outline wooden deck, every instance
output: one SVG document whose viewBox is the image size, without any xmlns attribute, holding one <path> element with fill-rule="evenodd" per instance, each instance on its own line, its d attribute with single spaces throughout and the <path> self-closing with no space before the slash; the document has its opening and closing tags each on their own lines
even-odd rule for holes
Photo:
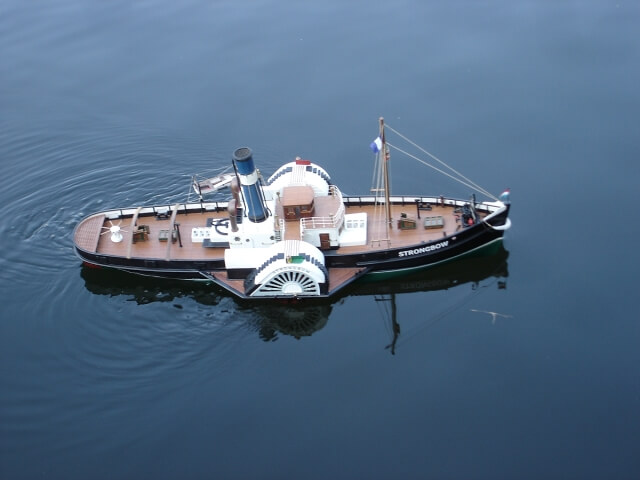
<svg viewBox="0 0 640 480">
<path fill-rule="evenodd" d="M 418 220 L 415 205 L 393 205 L 391 210 L 392 220 L 387 230 L 384 214 L 380 210 L 385 207 L 377 207 L 377 211 L 373 206 L 356 207 L 352 206 L 347 208 L 346 213 L 367 212 L 367 245 L 342 247 L 336 251 L 342 253 L 363 253 L 390 248 L 396 248 L 430 242 L 454 233 L 462 228 L 453 206 L 439 206 L 433 205 L 431 211 L 421 211 Z M 423 224 L 426 217 L 442 216 L 444 223 L 443 228 L 425 229 Z M 404 230 L 397 227 L 397 221 L 402 218 L 402 214 L 406 214 L 406 219 L 415 219 L 417 228 Z"/>
<path fill-rule="evenodd" d="M 83 223 L 81 228 L 76 229 L 74 240 L 75 244 L 84 250 L 93 253 L 97 251 L 98 246 L 101 233 L 104 231 L 102 228 L 105 222 L 105 214 L 99 214 L 89 218 Z"/>
<path fill-rule="evenodd" d="M 209 272 L 211 276 L 215 278 L 218 281 L 226 285 L 230 289 L 238 294 L 238 295 L 243 296 L 244 294 L 244 280 L 233 279 L 229 279 L 226 270 L 221 272 Z"/>
<path fill-rule="evenodd" d="M 204 243 L 192 240 L 192 229 L 205 227 L 220 219 L 227 219 L 226 205 L 220 208 L 217 204 L 212 211 L 189 209 L 176 205 L 163 215 L 149 215 L 150 211 L 156 212 L 156 207 L 132 208 L 125 213 L 121 210 L 91 216 L 82 221 L 75 231 L 74 241 L 80 249 L 96 254 L 129 258 L 157 260 L 223 261 L 225 248 L 219 247 L 206 247 Z M 401 248 L 437 241 L 462 229 L 460 214 L 456 213 L 454 205 L 431 205 L 431 210 L 420 210 L 420 219 L 415 204 L 407 203 L 403 205 L 391 205 L 392 222 L 387 226 L 382 206 L 348 204 L 345 208 L 345 214 L 367 213 L 367 240 L 365 245 L 341 247 L 332 251 L 332 255 L 369 253 L 390 248 Z M 332 294 L 364 273 L 364 268 L 328 268 L 328 293 Z M 226 271 L 208 271 L 203 273 L 242 297 L 244 294 L 244 280 L 229 279 Z M 285 222 L 285 240 L 300 240 L 300 221 Z M 112 242 L 109 228 L 113 225 L 119 225 L 123 237 L 121 242 Z M 328 198 L 326 204 L 321 204 L 319 209 L 333 215 L 336 210 L 334 199 Z M 441 216 L 443 223 L 432 229 L 424 220 Z M 400 228 L 399 220 L 415 220 L 415 228 Z M 278 222 L 281 212 L 279 207 L 276 216 L 268 218 L 265 222 Z M 476 212 L 481 219 L 486 213 Z M 172 231 L 179 232 L 173 239 Z M 141 228 L 145 234 L 138 233 Z"/>
<path fill-rule="evenodd" d="M 123 242 L 116 243 L 112 242 L 108 233 L 99 237 L 96 252 L 101 254 L 121 256 L 132 258 L 165 259 L 188 259 L 192 260 L 205 259 L 218 259 L 224 257 L 224 249 L 203 247 L 202 243 L 192 242 L 191 237 L 192 228 L 206 226 L 207 218 L 225 218 L 222 213 L 211 212 L 179 214 L 174 213 L 170 218 L 158 219 L 154 216 L 136 217 L 112 220 L 114 224 L 119 224 L 123 232 Z M 134 241 L 133 234 L 135 228 L 146 224 L 149 229 L 148 239 Z M 182 247 L 177 239 L 173 243 L 171 239 L 172 224 L 179 229 Z M 169 237 L 167 241 L 160 241 L 161 231 L 169 231 Z M 103 216 L 103 226 L 110 226 L 109 220 Z M 132 224 L 135 220 L 137 225 Z"/>
<path fill-rule="evenodd" d="M 329 294 L 338 290 L 346 284 L 350 282 L 361 273 L 366 269 L 363 268 L 328 268 L 329 276 Z"/>
<path fill-rule="evenodd" d="M 102 254 L 134 258 L 157 259 L 212 260 L 224 258 L 224 248 L 216 248 L 204 247 L 202 243 L 192 241 L 191 236 L 192 227 L 206 227 L 208 218 L 220 219 L 226 217 L 226 212 L 198 212 L 185 214 L 174 210 L 171 218 L 159 219 L 153 216 L 134 216 L 127 218 L 110 220 L 103 215 L 88 217 L 76 230 L 75 241 L 78 246 L 87 251 Z M 373 206 L 348 206 L 345 213 L 367 212 L 367 245 L 342 247 L 335 253 L 366 253 L 391 247 L 395 248 L 429 242 L 454 233 L 461 228 L 459 221 L 452 206 L 432 206 L 432 211 L 421 211 L 421 218 L 417 219 L 416 208 L 411 205 L 400 206 L 395 204 L 392 208 L 392 223 L 387 231 L 384 219 L 375 220 L 377 212 Z M 171 231 L 174 224 L 180 231 L 181 242 L 160 241 L 160 231 Z M 300 239 L 299 222 L 286 222 L 285 239 Z M 428 229 L 424 228 L 424 218 L 440 215 L 445 220 L 442 228 Z M 111 225 L 110 221 L 122 228 L 123 240 L 117 243 L 112 242 L 107 228 Z M 414 218 L 417 224 L 415 229 L 399 229 L 397 223 L 403 212 L 409 219 Z M 140 225 L 148 225 L 149 234 L 147 239 L 134 241 L 133 232 Z"/>
</svg>

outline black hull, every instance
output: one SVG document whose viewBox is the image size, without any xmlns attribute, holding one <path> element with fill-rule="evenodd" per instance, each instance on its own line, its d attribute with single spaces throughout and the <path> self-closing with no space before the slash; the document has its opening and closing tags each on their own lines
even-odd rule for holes
<svg viewBox="0 0 640 480">
<path fill-rule="evenodd" d="M 342 255 L 329 252 L 325 256 L 327 268 L 367 267 L 372 274 L 393 273 L 398 274 L 442 263 L 471 253 L 502 238 L 505 230 L 491 228 L 504 226 L 507 221 L 508 213 L 508 207 L 504 213 L 491 219 L 490 223 L 482 222 L 436 241 L 414 245 L 410 247 L 394 248 L 373 252 L 351 255 Z"/>
<path fill-rule="evenodd" d="M 499 243 L 504 233 L 503 227 L 508 221 L 509 206 L 501 214 L 491 218 L 489 222 L 483 221 L 435 241 L 399 248 L 390 248 L 373 252 L 353 254 L 341 254 L 336 251 L 325 251 L 325 264 L 327 268 L 364 268 L 363 272 L 370 276 L 385 277 L 401 275 L 463 257 L 483 250 L 484 246 Z M 86 252 L 76 246 L 76 253 L 85 263 L 91 266 L 112 268 L 135 274 L 153 277 L 197 281 L 211 281 L 228 290 L 226 285 L 216 280 L 212 274 L 225 270 L 224 260 L 171 260 L 128 258 Z M 333 290 L 322 297 L 336 296 L 339 290 Z M 248 296 L 239 295 L 244 298 L 253 298 Z M 237 296 L 238 292 L 230 290 Z"/>
</svg>

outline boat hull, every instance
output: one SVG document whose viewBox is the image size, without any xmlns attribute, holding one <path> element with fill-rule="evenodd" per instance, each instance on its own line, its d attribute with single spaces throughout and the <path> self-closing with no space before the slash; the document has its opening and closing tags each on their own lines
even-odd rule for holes
<svg viewBox="0 0 640 480">
<path fill-rule="evenodd" d="M 505 231 L 500 228 L 507 224 L 509 207 L 500 215 L 492 218 L 490 222 L 482 222 L 449 236 L 434 241 L 395 248 L 388 248 L 380 251 L 354 254 L 324 254 L 328 267 L 347 267 L 360 266 L 369 268 L 369 274 L 382 275 L 397 275 L 457 258 L 475 252 L 482 247 L 502 239 Z"/>
<path fill-rule="evenodd" d="M 88 265 L 115 269 L 146 276 L 212 282 L 242 298 L 319 298 L 335 296 L 347 285 L 365 277 L 390 278 L 479 253 L 500 241 L 510 225 L 508 218 L 510 208 L 509 191 L 505 190 L 498 199 L 440 161 L 455 175 L 435 169 L 494 201 L 477 201 L 474 193 L 468 201 L 438 196 L 392 196 L 389 175 L 390 147 L 417 159 L 402 149 L 386 143 L 384 118 L 379 118 L 379 135 L 371 145 L 375 155 L 375 169 L 371 193 L 363 196 L 344 196 L 325 169 L 309 160 L 298 157 L 282 165 L 265 182 L 253 159 L 252 149 L 245 147 L 235 149 L 232 158 L 233 171 L 201 182 L 194 177 L 191 182 L 201 201 L 158 206 L 133 207 L 96 213 L 82 220 L 74 231 L 75 253 Z M 229 186 L 231 196 L 226 202 L 205 202 L 203 193 Z M 399 133 L 400 138 L 414 146 L 418 146 Z"/>
<path fill-rule="evenodd" d="M 396 277 L 468 256 L 490 254 L 493 247 L 498 247 L 509 224 L 509 204 L 501 211 L 474 225 L 429 241 L 394 247 L 393 242 L 386 248 L 345 254 L 339 249 L 324 251 L 325 264 L 328 270 L 340 277 L 340 272 L 352 271 L 347 281 L 341 281 L 339 288 L 331 288 L 316 297 L 329 297 L 337 295 L 339 291 L 349 283 L 364 278 L 368 280 L 379 280 Z M 244 293 L 241 288 L 223 279 L 226 269 L 223 257 L 216 258 L 176 259 L 126 257 L 121 255 L 110 255 L 103 252 L 92 252 L 82 247 L 76 241 L 75 250 L 78 257 L 89 266 L 109 268 L 145 276 L 193 281 L 212 282 L 242 298 L 255 298 Z"/>
</svg>

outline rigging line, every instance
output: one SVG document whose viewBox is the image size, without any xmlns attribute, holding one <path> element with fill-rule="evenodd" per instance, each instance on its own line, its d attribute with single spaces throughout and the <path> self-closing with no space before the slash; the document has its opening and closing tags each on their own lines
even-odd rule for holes
<svg viewBox="0 0 640 480">
<path fill-rule="evenodd" d="M 483 193 L 488 194 L 486 190 L 459 172 L 449 165 L 409 139 L 396 130 L 391 127 L 387 125 L 388 128 L 397 135 L 406 141 L 444 166 L 464 180 L 468 182 Z M 489 194 L 490 198 L 492 196 Z"/>
<path fill-rule="evenodd" d="M 187 203 L 190 203 L 191 199 L 191 195 L 193 188 L 192 184 L 190 184 L 187 193 Z M 193 178 L 192 176 L 192 180 L 195 180 L 194 176 Z"/>
<path fill-rule="evenodd" d="M 398 147 L 387 142 L 387 146 L 388 145 L 400 152 L 427 166 L 452 179 L 471 189 L 476 191 L 486 196 L 495 200 L 499 200 L 494 195 L 472 182 L 468 183 L 443 170 L 438 168 Z"/>
<path fill-rule="evenodd" d="M 375 156 L 376 160 L 375 161 L 372 183 L 374 202 L 374 211 L 373 216 L 376 220 L 381 214 L 382 205 L 380 201 L 380 193 L 383 185 L 382 174 L 382 167 L 381 163 L 383 160 L 380 151 Z M 373 237 L 371 242 L 380 242 L 383 236 L 382 227 L 379 222 L 375 222 L 375 226 L 372 229 Z"/>
<path fill-rule="evenodd" d="M 213 173 L 214 174 L 222 174 L 226 173 L 232 169 L 232 166 L 221 166 L 208 171 L 194 174 L 195 176 L 202 177 L 207 177 Z"/>
<path fill-rule="evenodd" d="M 379 152 L 376 156 L 376 180 L 375 191 L 376 203 L 378 203 L 380 196 L 380 192 L 383 185 L 382 176 L 382 156 Z"/>
<path fill-rule="evenodd" d="M 379 161 L 379 155 L 375 153 L 374 168 L 372 174 L 371 189 L 375 189 L 378 188 L 379 178 L 380 174 Z"/>
<path fill-rule="evenodd" d="M 497 200 L 497 198 L 492 195 L 487 191 L 471 180 L 469 179 L 459 172 L 434 155 L 424 149 L 391 127 L 386 123 L 386 127 L 394 133 L 424 153 L 444 166 L 464 180 L 470 184 L 474 186 L 477 191 Z M 397 147 L 393 147 L 397 149 Z"/>
</svg>

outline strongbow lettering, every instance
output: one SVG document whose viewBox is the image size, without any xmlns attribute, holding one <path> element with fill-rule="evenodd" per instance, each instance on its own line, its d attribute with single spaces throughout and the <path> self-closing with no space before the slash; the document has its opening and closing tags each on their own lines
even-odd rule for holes
<svg viewBox="0 0 640 480">
<path fill-rule="evenodd" d="M 398 254 L 399 257 L 401 257 L 421 254 L 424 253 L 440 249 L 448 246 L 449 241 L 444 241 L 436 244 L 414 249 L 401 251 Z"/>
</svg>

